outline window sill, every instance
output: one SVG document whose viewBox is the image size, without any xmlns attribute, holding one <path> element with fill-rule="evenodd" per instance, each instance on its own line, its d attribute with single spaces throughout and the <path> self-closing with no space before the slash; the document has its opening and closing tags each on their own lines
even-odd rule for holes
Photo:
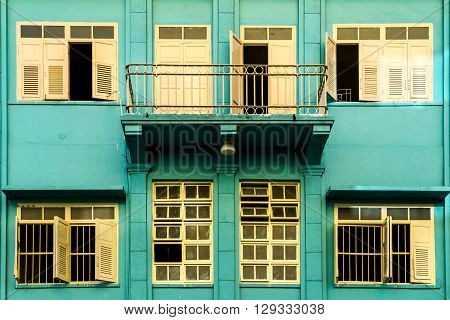
<svg viewBox="0 0 450 320">
<path fill-rule="evenodd" d="M 152 287 L 155 288 L 212 288 L 215 286 L 212 284 L 205 283 L 191 284 L 174 283 L 172 284 L 168 283 L 166 284 L 152 284 Z"/>
<path fill-rule="evenodd" d="M 330 107 L 362 107 L 360 106 L 367 107 L 400 107 L 423 106 L 443 106 L 443 104 L 441 104 L 433 102 L 367 102 L 362 101 L 358 102 L 329 102 L 327 106 Z"/>
<path fill-rule="evenodd" d="M 441 288 L 440 284 L 431 285 L 423 284 L 336 284 L 335 282 L 334 287 L 337 288 L 354 288 L 375 289 L 439 289 Z"/>
<path fill-rule="evenodd" d="M 240 286 L 242 288 L 296 288 L 300 289 L 301 285 L 300 283 L 295 284 L 289 283 L 284 284 L 282 283 L 275 284 L 263 283 L 241 283 Z"/>
<path fill-rule="evenodd" d="M 16 284 L 16 289 L 48 289 L 69 288 L 119 288 L 121 284 L 97 283 L 95 284 L 41 284 L 43 285 L 37 284 Z"/>
<path fill-rule="evenodd" d="M 93 106 L 91 105 L 100 106 L 120 106 L 120 102 L 118 101 L 64 101 L 46 100 L 44 101 L 17 101 L 9 102 L 8 105 L 56 105 L 79 106 Z"/>
</svg>

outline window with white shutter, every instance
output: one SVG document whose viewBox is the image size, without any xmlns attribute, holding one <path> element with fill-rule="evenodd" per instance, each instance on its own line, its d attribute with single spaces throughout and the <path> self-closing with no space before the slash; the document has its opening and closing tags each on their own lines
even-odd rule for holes
<svg viewBox="0 0 450 320">
<path fill-rule="evenodd" d="M 22 39 L 18 43 L 18 74 L 17 79 L 18 97 L 22 100 L 41 100 L 43 96 L 43 42 L 38 40 Z"/>
<path fill-rule="evenodd" d="M 45 69 L 44 74 L 44 86 L 45 90 L 44 97 L 49 100 L 67 100 L 68 98 L 68 46 L 64 43 L 52 40 L 52 41 L 44 41 L 44 65 Z"/>
<path fill-rule="evenodd" d="M 407 67 L 408 63 L 407 56 L 407 44 L 399 43 L 388 43 L 383 50 L 383 66 L 384 74 L 382 78 L 386 80 L 384 83 L 384 95 L 386 100 L 391 101 L 407 101 Z"/>
<path fill-rule="evenodd" d="M 379 46 L 376 44 L 366 44 L 361 43 L 359 46 L 359 57 L 360 61 L 359 65 L 360 85 L 360 91 L 359 95 L 361 101 L 380 101 L 380 60 L 381 52 Z"/>
<path fill-rule="evenodd" d="M 110 100 L 115 101 L 117 98 L 116 57 L 117 52 L 116 43 L 112 41 L 94 41 L 92 45 L 92 66 L 93 70 L 92 72 L 93 76 L 92 83 L 92 97 L 97 99 Z"/>
<path fill-rule="evenodd" d="M 326 33 L 326 54 L 327 72 L 328 76 L 327 77 L 327 93 L 335 100 L 337 100 L 337 80 L 336 57 L 336 42 Z"/>
<path fill-rule="evenodd" d="M 70 226 L 68 222 L 58 217 L 54 217 L 54 225 L 53 229 L 54 233 L 53 237 L 54 243 L 54 248 L 55 252 L 53 256 L 54 262 L 54 278 L 61 280 L 65 282 L 70 282 L 70 277 L 71 273 L 70 268 Z"/>
<path fill-rule="evenodd" d="M 230 63 L 233 67 L 231 68 L 230 85 L 230 101 L 231 109 L 232 113 L 241 113 L 243 110 L 240 108 L 236 108 L 233 106 L 242 106 L 244 102 L 243 99 L 244 95 L 243 90 L 243 81 L 244 77 L 240 74 L 243 74 L 243 67 L 238 66 L 243 64 L 243 43 L 234 33 L 230 31 Z"/>
<path fill-rule="evenodd" d="M 96 218 L 95 227 L 95 241 L 96 245 L 95 254 L 96 259 L 95 278 L 98 280 L 109 282 L 117 282 L 117 269 L 118 265 L 117 256 L 117 236 L 116 229 L 117 227 L 115 222 L 105 221 Z"/>
</svg>

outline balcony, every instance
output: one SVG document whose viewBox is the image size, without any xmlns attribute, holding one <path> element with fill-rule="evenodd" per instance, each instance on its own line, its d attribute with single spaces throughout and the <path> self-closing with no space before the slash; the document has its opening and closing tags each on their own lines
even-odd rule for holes
<svg viewBox="0 0 450 320">
<path fill-rule="evenodd" d="M 327 65 L 207 65 L 131 64 L 126 66 L 127 96 L 127 104 L 123 111 L 123 115 L 144 115 L 148 117 L 157 114 L 184 114 L 197 115 L 220 114 L 253 115 L 273 115 L 322 116 L 327 115 L 326 96 Z"/>
</svg>

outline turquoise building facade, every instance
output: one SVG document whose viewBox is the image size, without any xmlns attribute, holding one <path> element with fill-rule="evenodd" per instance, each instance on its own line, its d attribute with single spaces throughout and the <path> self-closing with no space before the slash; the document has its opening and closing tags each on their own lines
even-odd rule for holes
<svg viewBox="0 0 450 320">
<path fill-rule="evenodd" d="M 100 0 L 60 1 L 4 0 L 0 5 L 1 167 L 0 250 L 0 299 L 365 299 L 450 299 L 450 125 L 449 100 L 450 86 L 450 17 L 448 0 L 409 1 L 367 0 Z M 324 113 L 312 114 L 297 111 L 293 114 L 234 114 L 229 107 L 214 107 L 209 114 L 157 112 L 150 106 L 139 108 L 138 97 L 149 84 L 133 85 L 133 76 L 127 73 L 127 64 L 157 64 L 157 29 L 161 26 L 209 26 L 210 65 L 230 65 L 230 31 L 243 39 L 243 26 L 294 27 L 294 65 L 327 65 L 325 33 L 333 35 L 338 24 L 402 24 L 413 25 L 419 23 L 431 24 L 432 60 L 432 98 L 425 101 L 371 101 L 337 102 L 329 96 Z M 87 203 L 92 205 L 113 204 L 117 207 L 117 280 L 83 283 L 23 283 L 14 276 L 17 257 L 16 219 L 20 206 L 45 204 L 67 206 Z M 115 23 L 117 30 L 117 99 L 110 101 L 95 99 L 88 101 L 20 99 L 18 92 L 18 23 Z M 365 207 L 428 206 L 433 208 L 434 216 L 432 220 L 435 282 L 430 283 L 340 283 L 336 278 L 337 218 L 335 212 L 341 204 Z M 153 266 L 155 230 L 155 183 L 210 182 L 212 210 L 210 281 L 203 283 L 157 283 Z M 258 281 L 242 281 L 241 254 L 241 183 L 248 182 L 285 182 L 298 184 L 298 276 L 294 282 Z M 227 81 L 216 77 L 225 90 L 214 96 L 218 104 L 229 105 L 232 98 Z M 232 155 L 224 155 L 219 152 L 229 137 L 237 151 Z M 297 93 L 307 89 L 298 86 Z M 130 86 L 135 96 L 130 99 Z"/>
</svg>

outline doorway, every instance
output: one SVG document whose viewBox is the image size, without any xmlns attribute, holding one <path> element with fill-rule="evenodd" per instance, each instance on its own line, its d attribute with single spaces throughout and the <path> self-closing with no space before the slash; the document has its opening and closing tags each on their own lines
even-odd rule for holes
<svg viewBox="0 0 450 320">
<path fill-rule="evenodd" d="M 78 100 L 82 101 L 93 100 L 92 95 L 92 43 L 69 43 L 69 84 L 70 100 Z"/>
<path fill-rule="evenodd" d="M 257 67 L 248 67 L 246 74 L 248 74 L 244 79 L 244 101 L 246 106 L 249 106 L 243 111 L 247 114 L 268 114 L 268 85 L 267 66 L 269 62 L 268 59 L 268 45 L 244 45 L 243 50 L 243 60 L 245 65 L 261 65 Z"/>
</svg>

